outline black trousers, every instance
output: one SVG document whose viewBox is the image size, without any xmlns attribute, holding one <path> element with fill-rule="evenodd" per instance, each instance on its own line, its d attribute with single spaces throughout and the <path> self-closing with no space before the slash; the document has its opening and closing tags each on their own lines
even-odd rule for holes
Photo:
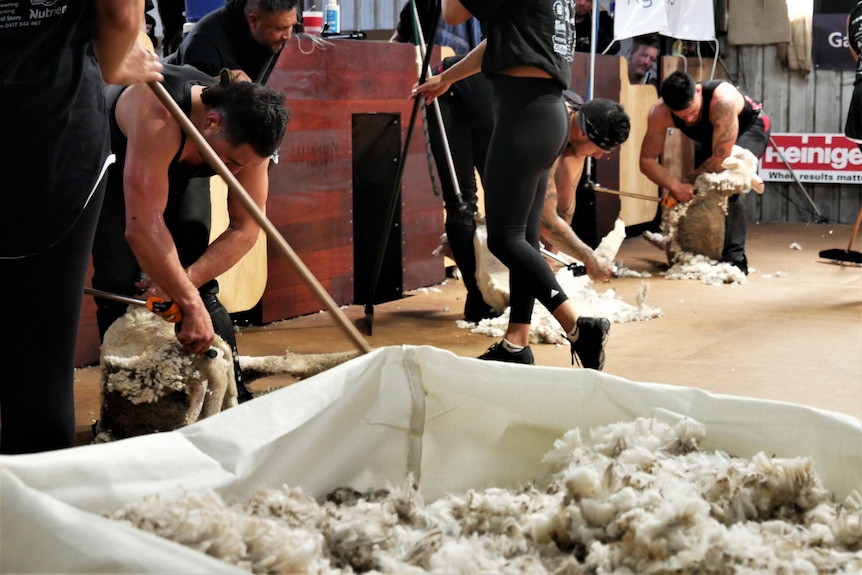
<svg viewBox="0 0 862 575">
<path fill-rule="evenodd" d="M 446 213 L 445 230 L 456 263 L 460 269 L 468 296 L 482 298 L 476 279 L 476 255 L 473 241 L 476 225 L 474 217 L 478 210 L 476 171 L 482 176 L 485 168 L 485 161 L 491 133 L 491 128 L 474 115 L 465 103 L 458 96 L 448 95 L 438 99 L 440 111 L 449 145 L 453 168 L 459 185 L 460 199 L 457 193 L 450 173 L 438 120 L 433 107 L 427 107 L 428 127 L 432 150 L 437 168 Z M 490 106 L 489 100 L 485 105 Z"/>
<path fill-rule="evenodd" d="M 3 279 L 0 283 L 0 301 L 4 302 L 3 309 L 4 329 L 0 330 L 0 348 L 5 359 L 3 372 L 0 376 L 0 452 L 8 454 L 30 453 L 71 447 L 75 447 L 74 370 L 77 339 L 83 293 L 93 239 L 105 186 L 104 177 L 77 222 L 61 240 L 48 249 L 30 257 L 0 261 Z"/>
</svg>

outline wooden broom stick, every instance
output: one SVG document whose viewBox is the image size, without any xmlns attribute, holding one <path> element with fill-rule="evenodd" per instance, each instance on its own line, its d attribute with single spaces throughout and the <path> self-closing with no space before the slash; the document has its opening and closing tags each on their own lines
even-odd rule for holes
<svg viewBox="0 0 862 575">
<path fill-rule="evenodd" d="M 180 125 L 183 130 L 194 143 L 207 163 L 224 179 L 230 189 L 240 200 L 243 206 L 261 227 L 266 234 L 327 310 L 331 312 L 338 325 L 354 343 L 360 352 L 365 353 L 371 352 L 371 347 L 301 260 L 284 238 L 251 198 L 247 192 L 208 143 L 198 129 L 184 113 L 161 83 L 152 81 L 149 85 L 155 94 Z"/>
</svg>

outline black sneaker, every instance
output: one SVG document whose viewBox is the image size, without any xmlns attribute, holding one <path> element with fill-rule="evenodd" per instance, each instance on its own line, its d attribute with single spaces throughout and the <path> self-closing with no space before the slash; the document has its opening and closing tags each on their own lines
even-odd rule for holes
<svg viewBox="0 0 862 575">
<path fill-rule="evenodd" d="M 746 277 L 749 273 L 747 261 L 747 258 L 744 254 L 742 260 L 722 260 L 738 268 Z"/>
<path fill-rule="evenodd" d="M 474 323 L 478 323 L 485 319 L 497 318 L 500 314 L 492 309 L 483 299 L 481 295 L 468 292 L 466 298 L 464 310 L 464 315 L 466 320 Z"/>
<path fill-rule="evenodd" d="M 602 371 L 605 359 L 604 349 L 608 336 L 611 322 L 605 318 L 580 317 L 577 321 L 579 336 L 578 341 L 570 342 L 572 357 L 572 365 L 574 365 L 577 356 L 578 363 L 583 367 Z"/>
<path fill-rule="evenodd" d="M 535 364 L 532 352 L 528 345 L 521 350 L 513 353 L 506 350 L 503 346 L 502 342 L 498 342 L 489 347 L 487 351 L 478 357 L 478 359 L 517 363 L 531 365 Z"/>
</svg>

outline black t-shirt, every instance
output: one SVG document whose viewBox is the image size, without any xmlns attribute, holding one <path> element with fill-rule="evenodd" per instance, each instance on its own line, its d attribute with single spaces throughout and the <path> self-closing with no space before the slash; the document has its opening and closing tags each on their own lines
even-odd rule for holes
<svg viewBox="0 0 862 575">
<path fill-rule="evenodd" d="M 598 15 L 598 34 L 596 40 L 596 52 L 599 54 L 605 53 L 605 49 L 609 46 L 611 47 L 606 54 L 617 54 L 619 50 L 619 44 L 613 42 L 614 29 L 613 27 L 614 23 L 613 19 L 606 11 L 600 11 Z M 591 16 L 587 15 L 584 19 L 575 24 L 576 35 L 575 52 L 590 52 L 592 20 Z"/>
<path fill-rule="evenodd" d="M 5 5 L 4 25 L 0 31 L 0 132 L 6 140 L 0 166 L 4 181 L 0 193 L 5 213 L 10 214 L 0 226 L 0 257 L 18 257 L 41 251 L 61 238 L 76 221 L 86 204 L 109 155 L 108 124 L 104 106 L 102 77 L 91 48 L 96 16 L 93 3 L 85 0 L 58 0 L 49 5 L 20 2 Z"/>
<path fill-rule="evenodd" d="M 462 0 L 462 4 L 482 23 L 488 40 L 481 69 L 486 73 L 496 73 L 514 66 L 528 65 L 537 67 L 547 72 L 565 90 L 570 84 L 575 39 L 574 20 L 574 0 L 569 0 L 553 3 L 546 0 Z"/>
<path fill-rule="evenodd" d="M 265 84 L 277 57 L 268 46 L 261 45 L 252 36 L 244 12 L 246 0 L 228 0 L 225 5 L 201 18 L 183 40 L 176 52 L 164 58 L 163 62 L 178 65 L 190 65 L 215 77 L 222 69 L 241 69 L 254 81 Z"/>
</svg>

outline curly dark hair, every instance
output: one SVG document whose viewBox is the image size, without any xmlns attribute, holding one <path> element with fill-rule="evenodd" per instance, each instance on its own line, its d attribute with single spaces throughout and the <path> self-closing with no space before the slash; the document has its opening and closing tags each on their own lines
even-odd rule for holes
<svg viewBox="0 0 862 575">
<path fill-rule="evenodd" d="M 252 82 L 232 82 L 230 72 L 223 69 L 218 83 L 203 89 L 201 96 L 202 101 L 207 107 L 221 113 L 225 138 L 233 147 L 247 144 L 261 157 L 269 157 L 278 149 L 285 134 L 286 125 L 289 120 L 289 112 L 286 106 L 284 93 Z"/>
<path fill-rule="evenodd" d="M 675 71 L 662 82 L 660 89 L 660 94 L 663 101 L 671 110 L 676 111 L 683 110 L 689 106 L 694 98 L 696 86 L 695 82 L 691 76 L 684 72 L 680 71 Z"/>
<path fill-rule="evenodd" d="M 591 141 L 606 151 L 610 151 L 627 140 L 630 132 L 630 119 L 623 106 L 616 102 L 602 98 L 596 98 L 583 104 L 580 109 L 578 118 L 581 123 L 581 129 Z"/>
</svg>

